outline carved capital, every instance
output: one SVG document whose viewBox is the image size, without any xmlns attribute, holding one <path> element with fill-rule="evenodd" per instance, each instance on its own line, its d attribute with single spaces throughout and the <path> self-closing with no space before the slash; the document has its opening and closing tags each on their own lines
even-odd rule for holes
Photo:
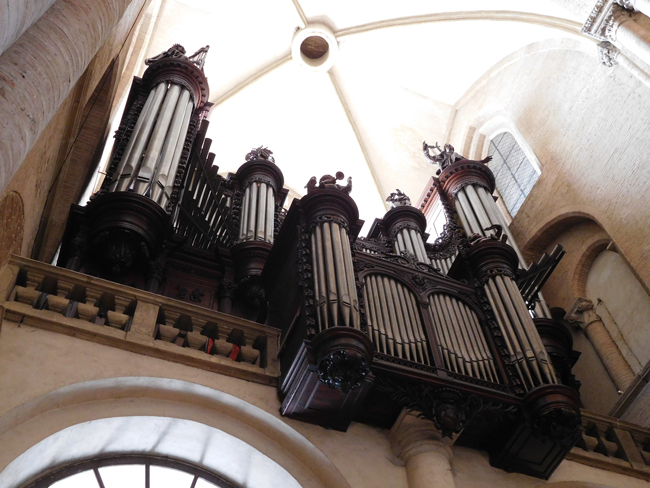
<svg viewBox="0 0 650 488">
<path fill-rule="evenodd" d="M 616 42 L 616 31 L 621 24 L 632 19 L 631 14 L 634 7 L 634 0 L 598 0 L 595 4 L 588 18 L 581 29 L 581 33 L 601 41 Z"/>
<path fill-rule="evenodd" d="M 389 438 L 393 452 L 400 459 L 406 463 L 413 456 L 427 452 L 437 454 L 445 458 L 447 462 L 451 462 L 453 455 L 450 445 L 454 442 L 450 439 L 443 438 L 442 433 L 430 422 L 417 416 L 417 415 L 403 411 L 393 426 L 389 434 Z"/>
<path fill-rule="evenodd" d="M 579 297 L 564 318 L 570 323 L 578 325 L 585 330 L 592 323 L 601 321 L 600 317 L 595 312 L 593 309 L 594 305 L 592 301 L 583 297 Z"/>
<path fill-rule="evenodd" d="M 620 52 L 620 50 L 609 41 L 601 41 L 597 46 L 599 58 L 602 64 L 608 67 L 615 67 L 618 63 L 617 58 Z"/>
</svg>

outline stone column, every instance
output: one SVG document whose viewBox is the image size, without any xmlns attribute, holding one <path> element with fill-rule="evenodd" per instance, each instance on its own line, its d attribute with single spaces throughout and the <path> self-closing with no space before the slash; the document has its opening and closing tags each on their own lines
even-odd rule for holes
<svg viewBox="0 0 650 488">
<path fill-rule="evenodd" d="M 0 94 L 0 131 L 3 135 L 0 142 L 0 190 L 9 181 L 49 121 L 56 112 L 99 49 L 112 33 L 113 29 L 127 12 L 135 19 L 145 0 L 61 0 L 56 3 L 56 8 L 50 8 L 0 56 Z"/>
<path fill-rule="evenodd" d="M 611 35 L 623 46 L 646 63 L 650 65 L 650 31 L 643 25 L 635 20 L 636 15 L 645 16 L 642 14 L 631 14 L 630 11 L 620 8 L 613 9 L 614 22 Z"/>
<path fill-rule="evenodd" d="M 453 455 L 450 445 L 452 441 L 443 438 L 432 422 L 418 418 L 413 414 L 404 412 L 398 419 L 390 432 L 389 437 L 393 451 L 405 464 L 409 488 L 455 488 L 455 483 L 451 467 L 451 462 Z"/>
<path fill-rule="evenodd" d="M 0 53 L 4 52 L 10 46 L 35 22 L 45 13 L 56 0 L 22 0 L 18 1 L 0 2 Z"/>
<path fill-rule="evenodd" d="M 579 297 L 571 309 L 564 318 L 571 323 L 579 325 L 585 332 L 615 384 L 620 391 L 625 391 L 634 379 L 635 375 L 616 344 L 610 335 L 600 316 L 595 313 L 593 309 L 593 301 L 582 297 Z"/>
</svg>

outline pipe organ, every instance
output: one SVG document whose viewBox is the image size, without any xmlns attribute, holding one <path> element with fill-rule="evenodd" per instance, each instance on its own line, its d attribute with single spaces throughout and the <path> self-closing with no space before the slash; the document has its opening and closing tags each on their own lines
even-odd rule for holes
<svg viewBox="0 0 650 488">
<path fill-rule="evenodd" d="M 579 436 L 580 415 L 577 385 L 569 370 L 575 359 L 570 333 L 551 316 L 545 303 L 530 311 L 532 299 L 563 253 L 557 251 L 527 271 L 523 259 L 493 200 L 494 178 L 485 161 L 468 161 L 447 145 L 431 160 L 440 163 L 439 177 L 433 177 L 417 209 L 400 190 L 388 197 L 394 206 L 373 224 L 366 238 L 357 236 L 363 225 L 351 193 L 352 181 L 342 185 L 343 173 L 309 179 L 307 196 L 294 200 L 288 211 L 282 210 L 285 198 L 284 175 L 267 147 L 253 148 L 235 174 L 220 176 L 207 137 L 208 85 L 202 69 L 207 47 L 188 57 L 178 44 L 150 61 L 143 78 L 134 81 L 102 188 L 85 207 L 72 207 L 60 256 L 59 265 L 278 328 L 282 332 L 276 348 L 281 368 L 277 381 L 282 415 L 344 431 L 354 420 L 390 428 L 404 408 L 417 411 L 445 436 L 453 436 L 456 444 L 488 450 L 493 465 L 547 479 Z M 217 321 L 205 328 L 206 344 L 199 352 L 210 354 L 210 339 L 232 344 L 227 360 L 242 361 L 241 351 L 263 350 L 264 336 L 248 341 L 237 329 L 220 338 Z M 426 215 L 445 225 L 429 243 Z M 161 314 L 158 331 L 172 328 Z M 184 334 L 192 333 L 192 322 L 180 324 Z M 174 335 L 155 332 L 157 342 Z M 517 281 L 527 290 L 525 301 Z"/>
</svg>

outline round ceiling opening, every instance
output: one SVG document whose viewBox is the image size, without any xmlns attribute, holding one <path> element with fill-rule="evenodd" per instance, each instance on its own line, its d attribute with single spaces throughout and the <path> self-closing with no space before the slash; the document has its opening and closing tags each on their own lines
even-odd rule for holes
<svg viewBox="0 0 650 488">
<path fill-rule="evenodd" d="M 338 53 L 338 45 L 335 37 L 331 30 L 326 26 L 321 24 L 312 24 L 295 32 L 292 44 L 292 56 L 295 61 L 308 68 L 315 71 L 327 71 L 334 64 L 336 56 Z"/>
<path fill-rule="evenodd" d="M 328 52 L 329 46 L 326 40 L 322 37 L 313 35 L 308 37 L 302 41 L 300 48 L 302 54 L 312 60 L 320 58 Z"/>
</svg>

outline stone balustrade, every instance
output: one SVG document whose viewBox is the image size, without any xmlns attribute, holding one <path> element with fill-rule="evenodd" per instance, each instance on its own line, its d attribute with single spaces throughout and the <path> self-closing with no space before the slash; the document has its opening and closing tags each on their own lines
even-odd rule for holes
<svg viewBox="0 0 650 488">
<path fill-rule="evenodd" d="M 565 459 L 650 481 L 650 429 L 609 417 L 583 410 L 581 413 L 583 426 L 582 436 Z"/>
<path fill-rule="evenodd" d="M 277 358 L 279 330 L 236 317 L 165 297 L 25 258 L 12 256 L 7 266 L 0 270 L 0 321 L 4 319 L 155 357 L 265 384 L 276 384 L 279 368 Z"/>
</svg>

